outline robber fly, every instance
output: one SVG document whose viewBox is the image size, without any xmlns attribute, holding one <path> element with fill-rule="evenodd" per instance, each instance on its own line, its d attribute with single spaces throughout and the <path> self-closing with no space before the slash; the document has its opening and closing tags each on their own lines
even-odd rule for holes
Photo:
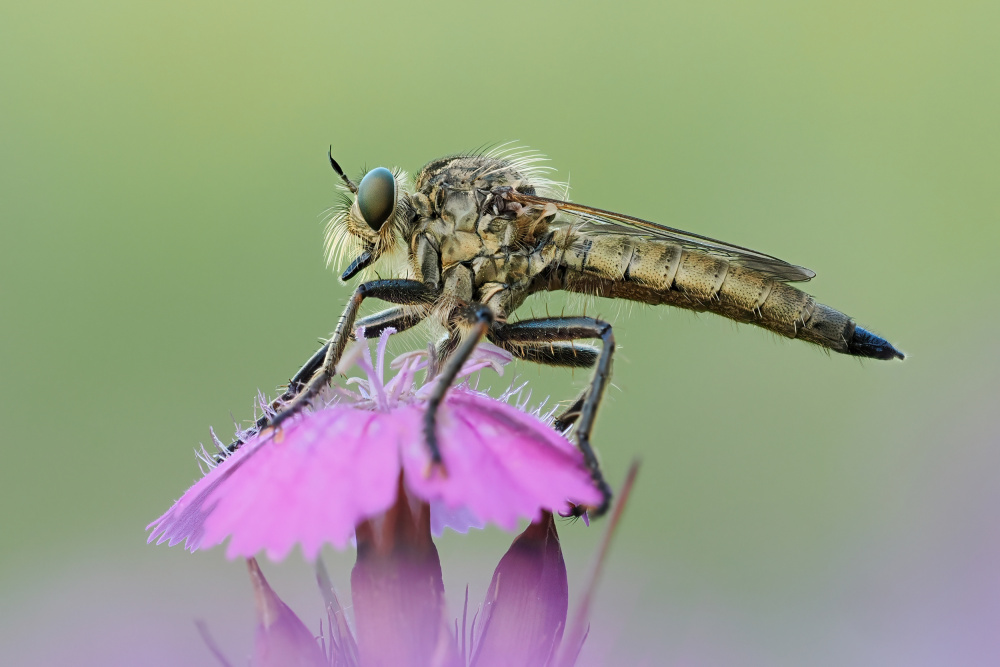
<svg viewBox="0 0 1000 667">
<path fill-rule="evenodd" d="M 591 316 L 566 316 L 510 321 L 510 316 L 532 293 L 559 290 L 714 313 L 844 354 L 884 360 L 905 358 L 903 354 L 885 340 L 857 325 L 851 318 L 790 285 L 814 278 L 813 271 L 749 249 L 622 214 L 566 201 L 565 187 L 546 178 L 536 153 L 495 151 L 442 158 L 425 165 L 412 183 L 404 172 L 380 167 L 367 172 L 356 185 L 330 155 L 330 163 L 343 182 L 344 200 L 335 207 L 327 228 L 328 262 L 351 258 L 341 277 L 345 282 L 390 256 L 405 257 L 405 277 L 369 280 L 357 285 L 331 338 L 293 376 L 284 394 L 274 401 L 275 416 L 260 418 L 250 434 L 276 427 L 303 408 L 336 375 L 340 359 L 356 327 L 364 326 L 368 338 L 390 327 L 400 332 L 430 317 L 441 322 L 448 334 L 437 347 L 438 378 L 425 410 L 424 435 L 433 463 L 442 463 L 435 433 L 436 413 L 450 385 L 477 344 L 485 338 L 523 360 L 557 366 L 594 368 L 592 379 L 580 396 L 554 422 L 561 431 L 575 424 L 575 436 L 594 481 L 605 499 L 595 513 L 606 511 L 611 495 L 589 441 L 596 412 L 610 377 L 615 343 L 611 324 Z M 396 305 L 358 320 L 359 307 L 369 297 Z M 600 339 L 600 348 L 574 342 L 580 339 Z M 235 450 L 247 436 L 229 446 Z"/>
</svg>

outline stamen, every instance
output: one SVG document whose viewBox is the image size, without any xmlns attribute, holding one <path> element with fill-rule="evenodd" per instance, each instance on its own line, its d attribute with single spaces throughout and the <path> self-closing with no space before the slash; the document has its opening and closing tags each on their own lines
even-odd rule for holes
<svg viewBox="0 0 1000 667">
<path fill-rule="evenodd" d="M 372 360 L 371 350 L 363 338 L 363 329 L 358 329 L 361 336 L 359 340 L 363 345 L 363 356 L 358 360 L 358 364 L 368 377 L 368 389 L 373 396 L 378 409 L 382 411 L 387 411 L 389 406 L 387 398 L 381 378 L 376 372 Z M 361 387 L 361 383 L 359 383 L 359 390 Z"/>
<path fill-rule="evenodd" d="M 397 332 L 393 327 L 388 327 L 381 333 L 377 347 L 377 363 L 376 370 L 378 381 L 383 384 L 384 377 L 385 357 L 389 336 Z"/>
<path fill-rule="evenodd" d="M 386 385 L 386 389 L 389 390 L 389 401 L 391 405 L 396 405 L 402 393 L 412 386 L 412 380 L 413 376 L 412 365 L 408 358 L 404 363 L 402 368 L 398 372 Z"/>
</svg>

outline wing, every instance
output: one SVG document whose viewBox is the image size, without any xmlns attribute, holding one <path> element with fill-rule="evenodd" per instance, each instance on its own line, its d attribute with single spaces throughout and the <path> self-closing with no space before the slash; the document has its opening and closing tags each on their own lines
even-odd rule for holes
<svg viewBox="0 0 1000 667">
<path fill-rule="evenodd" d="M 728 261 L 760 272 L 784 282 L 799 282 L 808 281 L 816 275 L 812 270 L 791 264 L 775 257 L 743 247 L 730 244 L 711 238 L 665 226 L 638 218 L 622 214 L 569 202 L 512 191 L 507 194 L 508 199 L 527 206 L 555 205 L 560 211 L 576 217 L 580 222 L 582 232 L 593 234 L 622 234 L 669 241 L 690 249 L 718 256 Z"/>
</svg>

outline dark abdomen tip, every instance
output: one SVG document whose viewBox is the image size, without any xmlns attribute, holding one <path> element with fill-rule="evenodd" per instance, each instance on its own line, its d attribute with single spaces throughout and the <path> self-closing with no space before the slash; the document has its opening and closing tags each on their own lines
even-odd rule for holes
<svg viewBox="0 0 1000 667">
<path fill-rule="evenodd" d="M 854 336 L 848 344 L 848 352 L 855 356 L 885 360 L 898 359 L 902 360 L 906 357 L 902 352 L 893 347 L 889 342 L 859 326 L 855 326 Z"/>
</svg>

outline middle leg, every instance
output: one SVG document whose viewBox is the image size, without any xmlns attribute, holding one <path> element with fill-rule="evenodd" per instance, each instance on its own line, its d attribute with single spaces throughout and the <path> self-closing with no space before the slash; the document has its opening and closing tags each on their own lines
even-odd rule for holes
<svg viewBox="0 0 1000 667">
<path fill-rule="evenodd" d="M 481 303 L 475 303 L 458 310 L 453 318 L 455 331 L 444 344 L 446 350 L 442 367 L 435 380 L 434 388 L 428 400 L 424 416 L 424 431 L 425 441 L 431 455 L 431 466 L 440 466 L 442 462 L 436 431 L 437 411 L 453 381 L 476 347 L 490 329 L 494 322 L 494 316 L 489 307 Z M 453 352 L 447 350 L 453 342 L 460 340 Z M 457 334 L 464 329 L 464 335 L 459 338 Z"/>
<path fill-rule="evenodd" d="M 582 317 L 556 317 L 526 320 L 510 324 L 496 325 L 491 332 L 490 338 L 499 345 L 511 350 L 518 348 L 519 344 L 528 343 L 536 352 L 550 346 L 553 355 L 558 342 L 599 338 L 603 342 L 590 385 L 568 410 L 557 418 L 557 424 L 567 427 L 577 421 L 576 439 L 592 478 L 603 497 L 602 504 L 593 512 L 598 517 L 607 511 L 613 493 L 604 478 L 590 441 L 591 432 L 598 407 L 611 374 L 612 357 L 615 343 L 611 325 L 601 320 Z M 584 351 L 580 359 L 594 362 Z M 565 347 L 560 347 L 562 356 L 566 356 Z M 580 351 L 593 349 L 582 346 Z"/>
<path fill-rule="evenodd" d="M 323 359 L 310 378 L 289 402 L 283 406 L 282 410 L 269 420 L 267 426 L 277 429 L 284 421 L 300 412 L 322 388 L 328 384 L 335 374 L 337 365 L 352 334 L 358 310 L 365 298 L 374 298 L 402 305 L 427 306 L 434 302 L 440 289 L 414 280 L 402 279 L 383 279 L 370 281 L 359 285 L 347 305 L 329 342 L 324 346 L 325 352 Z M 296 377 L 303 377 L 301 369 Z M 306 366 L 312 366 L 312 358 Z M 318 357 L 318 351 L 314 357 Z"/>
</svg>

